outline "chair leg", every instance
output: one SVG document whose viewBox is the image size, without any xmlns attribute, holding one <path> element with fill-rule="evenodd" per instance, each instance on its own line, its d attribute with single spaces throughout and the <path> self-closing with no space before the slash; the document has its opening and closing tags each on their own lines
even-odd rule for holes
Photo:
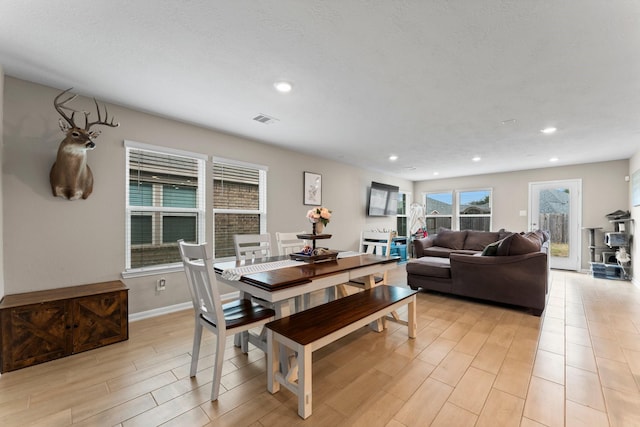
<svg viewBox="0 0 640 427">
<path fill-rule="evenodd" d="M 246 354 L 248 353 L 249 335 L 249 331 L 244 331 L 240 333 L 241 339 L 241 349 L 242 353 Z"/>
<path fill-rule="evenodd" d="M 225 337 L 221 334 L 217 335 L 216 353 L 215 357 L 213 377 L 211 397 L 211 401 L 214 401 L 218 399 L 220 385 L 221 379 L 221 375 L 224 358 L 225 341 Z"/>
<path fill-rule="evenodd" d="M 325 302 L 329 302 L 335 300 L 336 298 L 336 287 L 330 287 L 325 289 Z"/>
<path fill-rule="evenodd" d="M 197 367 L 202 336 L 203 331 L 203 327 L 197 319 L 195 325 L 193 343 L 192 354 L 192 358 L 190 370 L 190 376 L 192 377 L 196 376 L 197 371 Z"/>
</svg>

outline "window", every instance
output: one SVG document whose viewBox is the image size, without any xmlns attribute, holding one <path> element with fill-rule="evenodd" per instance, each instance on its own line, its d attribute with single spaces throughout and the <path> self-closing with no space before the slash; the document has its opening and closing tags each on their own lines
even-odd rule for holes
<svg viewBox="0 0 640 427">
<path fill-rule="evenodd" d="M 398 194 L 397 213 L 397 227 L 396 229 L 398 237 L 403 237 L 408 236 L 409 231 L 408 228 L 408 215 L 407 211 L 408 209 L 407 200 L 410 199 L 411 194 L 400 191 Z"/>
<path fill-rule="evenodd" d="M 492 189 L 482 189 L 478 190 L 455 190 L 456 197 L 454 205 L 454 191 L 431 193 L 426 193 L 426 218 L 427 230 L 429 234 L 437 233 L 437 230 L 441 227 L 452 229 L 452 225 L 457 225 L 457 230 L 467 230 L 490 231 L 491 227 L 492 213 Z"/>
<path fill-rule="evenodd" d="M 216 259 L 235 257 L 233 238 L 234 234 L 258 234 L 266 232 L 266 181 L 267 167 L 224 159 L 213 158 L 213 177 L 214 255 Z"/>
<path fill-rule="evenodd" d="M 458 191 L 458 212 L 459 230 L 491 231 L 491 190 L 476 190 L 472 191 Z"/>
<path fill-rule="evenodd" d="M 427 193 L 425 203 L 426 209 L 425 216 L 427 232 L 430 234 L 436 234 L 438 229 L 441 227 L 451 229 L 453 214 L 453 192 L 440 192 L 438 193 Z"/>
<path fill-rule="evenodd" d="M 126 210 L 127 249 L 126 254 L 126 271 L 135 273 L 177 266 L 180 260 L 177 244 L 178 239 L 193 242 L 204 240 L 204 196 L 203 187 L 206 156 L 202 155 L 125 141 L 127 169 Z"/>
</svg>

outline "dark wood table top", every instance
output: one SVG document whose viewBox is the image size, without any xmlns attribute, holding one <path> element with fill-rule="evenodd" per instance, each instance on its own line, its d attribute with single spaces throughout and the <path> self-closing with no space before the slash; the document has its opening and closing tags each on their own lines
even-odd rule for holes
<svg viewBox="0 0 640 427">
<path fill-rule="evenodd" d="M 300 265 L 288 267 L 267 271 L 247 274 L 242 276 L 242 281 L 266 290 L 275 290 L 307 283 L 314 279 L 359 268 L 371 266 L 379 264 L 396 263 L 399 261 L 400 257 L 392 257 L 388 258 L 384 256 L 367 254 L 339 258 L 336 260 L 313 263 L 305 263 L 301 262 Z M 290 258 L 286 256 L 280 256 L 276 257 L 271 257 L 255 261 L 239 261 L 234 264 L 237 267 L 268 262 L 285 260 Z M 224 268 L 228 268 L 231 263 L 215 263 L 214 270 L 218 273 L 222 273 Z"/>
</svg>

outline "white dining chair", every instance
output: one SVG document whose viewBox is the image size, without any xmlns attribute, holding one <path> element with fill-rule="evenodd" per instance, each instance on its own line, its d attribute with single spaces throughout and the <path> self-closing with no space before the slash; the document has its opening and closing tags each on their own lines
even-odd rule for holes
<svg viewBox="0 0 640 427">
<path fill-rule="evenodd" d="M 220 383 L 225 347 L 226 337 L 235 334 L 241 334 L 243 352 L 247 353 L 249 342 L 265 351 L 267 345 L 263 341 L 263 337 L 248 331 L 253 328 L 261 326 L 276 318 L 274 310 L 258 305 L 246 299 L 240 299 L 223 305 L 213 269 L 213 260 L 206 248 L 206 244 L 189 244 L 179 239 L 179 248 L 193 304 L 195 319 L 195 325 L 190 373 L 191 378 L 196 376 L 203 328 L 207 328 L 216 335 L 216 349 L 211 396 L 211 402 L 218 399 Z"/>
<path fill-rule="evenodd" d="M 262 234 L 238 234 L 234 235 L 234 247 L 237 260 L 243 260 L 247 259 L 250 260 L 270 257 L 272 254 L 271 235 L 267 233 Z"/>
<path fill-rule="evenodd" d="M 305 245 L 307 245 L 307 241 L 296 237 L 301 234 L 305 234 L 304 230 L 299 232 L 275 232 L 277 246 L 279 255 L 286 256 L 292 253 L 301 252 Z M 301 297 L 295 297 L 295 311 L 297 312 L 305 309 L 311 307 L 311 298 L 310 294 L 306 294 Z M 328 290 L 327 293 L 335 291 Z"/>
<path fill-rule="evenodd" d="M 360 239 L 360 251 L 367 254 L 372 254 L 381 255 L 389 258 L 391 253 L 392 237 L 392 233 L 390 232 L 362 231 Z M 349 285 L 364 288 L 368 286 L 364 277 L 351 279 L 348 283 Z M 387 271 L 382 275 L 374 275 L 375 284 L 386 284 L 387 280 Z"/>
<path fill-rule="evenodd" d="M 363 253 L 381 255 L 390 258 L 393 239 L 392 232 L 362 231 L 360 241 L 360 248 Z M 363 289 L 369 288 L 372 284 L 373 286 L 387 284 L 387 270 L 381 275 L 373 275 L 374 284 L 368 283 L 368 278 L 362 277 L 352 279 L 346 284 Z M 394 321 L 406 325 L 408 322 L 401 319 L 395 310 L 385 319 Z M 338 288 L 342 296 L 346 295 L 346 290 Z"/>
<path fill-rule="evenodd" d="M 277 246 L 279 255 L 288 255 L 297 252 L 301 252 L 305 245 L 307 244 L 305 240 L 299 238 L 296 236 L 306 233 L 303 231 L 299 232 L 275 232 Z"/>
</svg>

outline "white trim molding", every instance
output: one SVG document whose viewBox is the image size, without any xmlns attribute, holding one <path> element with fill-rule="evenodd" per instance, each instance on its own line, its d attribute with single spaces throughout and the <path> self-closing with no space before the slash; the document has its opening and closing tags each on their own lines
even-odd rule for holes
<svg viewBox="0 0 640 427">
<path fill-rule="evenodd" d="M 145 311 L 131 314 L 129 314 L 129 322 L 133 322 L 144 319 L 151 318 L 167 314 L 185 310 L 194 308 L 191 301 L 164 307 L 162 307 Z M 222 301 L 224 303 L 231 301 L 240 297 L 238 291 L 225 294 L 221 295 Z"/>
</svg>

